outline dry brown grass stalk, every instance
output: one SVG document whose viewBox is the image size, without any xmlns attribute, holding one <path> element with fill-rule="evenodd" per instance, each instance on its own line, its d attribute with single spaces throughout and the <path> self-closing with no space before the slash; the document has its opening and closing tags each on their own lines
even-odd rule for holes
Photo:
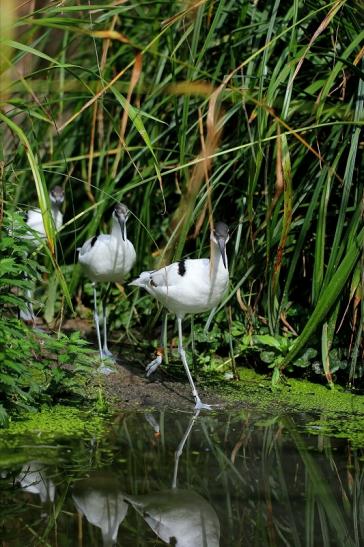
<svg viewBox="0 0 364 547">
<path fill-rule="evenodd" d="M 213 156 L 218 148 L 222 130 L 222 118 L 218 101 L 219 96 L 223 88 L 221 85 L 211 96 L 209 103 L 206 122 L 206 138 L 201 133 L 201 151 L 197 157 L 200 161 L 193 167 L 191 174 L 182 192 L 180 203 L 174 213 L 170 224 L 172 235 L 168 244 L 168 248 L 162 256 L 164 257 L 163 263 L 169 263 L 173 258 L 175 251 L 175 245 L 180 238 L 185 238 L 188 232 L 189 225 L 196 202 L 197 196 L 204 182 L 208 185 L 209 177 L 213 162 Z"/>
</svg>

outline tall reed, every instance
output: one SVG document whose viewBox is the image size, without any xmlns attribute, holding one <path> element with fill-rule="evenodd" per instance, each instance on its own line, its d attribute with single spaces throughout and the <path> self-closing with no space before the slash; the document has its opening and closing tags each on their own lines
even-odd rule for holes
<svg viewBox="0 0 364 547">
<path fill-rule="evenodd" d="M 170 3 L 91 2 L 77 6 L 53 1 L 29 3 L 5 23 L 14 30 L 12 38 L 5 33 L 2 41 L 11 53 L 2 57 L 3 81 L 1 111 L 6 208 L 26 207 L 38 200 L 45 220 L 47 244 L 60 291 L 70 305 L 81 284 L 75 249 L 88 236 L 103 228 L 114 200 L 125 200 L 135 216 L 128 227 L 138 252 L 136 272 L 191 253 L 201 255 L 208 251 L 208 217 L 224 219 L 231 225 L 232 288 L 225 303 L 232 307 L 232 320 L 244 323 L 248 332 L 291 337 L 289 351 L 275 364 L 278 371 L 292 365 L 309 344 L 320 349 L 325 375 L 331 383 L 338 350 L 348 382 L 362 374 L 363 350 L 363 182 L 359 176 L 363 98 L 363 54 L 359 4 L 344 0 L 307 2 L 277 0 L 273 3 L 223 0 Z M 46 189 L 57 183 L 64 185 L 67 194 L 66 223 L 61 234 L 61 253 L 56 257 Z M 151 314 L 147 295 L 136 298 L 144 318 Z M 48 292 L 48 300 L 60 298 L 53 289 Z"/>
</svg>

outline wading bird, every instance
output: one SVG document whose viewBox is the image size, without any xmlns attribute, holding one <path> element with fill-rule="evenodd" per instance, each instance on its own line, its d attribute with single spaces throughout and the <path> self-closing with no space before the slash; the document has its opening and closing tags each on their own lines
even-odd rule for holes
<svg viewBox="0 0 364 547">
<path fill-rule="evenodd" d="M 64 192 L 61 186 L 56 186 L 50 191 L 49 195 L 51 207 L 51 213 L 56 231 L 61 228 L 63 221 L 63 215 L 60 209 L 64 200 Z M 37 209 L 32 209 L 27 212 L 26 224 L 34 231 L 38 233 L 33 235 L 30 231 L 26 238 L 36 242 L 38 237 L 40 239 L 46 239 L 46 234 L 41 211 L 38 207 Z"/>
<path fill-rule="evenodd" d="M 182 321 L 186 313 L 201 313 L 212 309 L 220 302 L 227 288 L 229 274 L 226 253 L 226 244 L 229 238 L 228 226 L 222 222 L 217 222 L 211 233 L 211 259 L 186 259 L 172 264 L 155 271 L 142 272 L 139 277 L 129 284 L 144 288 L 170 311 L 177 316 L 179 342 L 178 350 L 192 389 L 196 409 L 210 409 L 210 406 L 201 402 L 190 372 L 183 347 L 182 330 Z M 155 371 L 162 362 L 162 356 L 158 355 L 152 362 L 148 364 L 146 370 L 148 376 Z"/>
<path fill-rule="evenodd" d="M 35 246 L 41 241 L 46 239 L 46 234 L 42 214 L 40 208 L 30 209 L 26 215 L 26 224 L 30 229 L 23 237 Z M 64 189 L 60 186 L 56 185 L 49 193 L 51 208 L 51 213 L 55 227 L 57 231 L 61 228 L 63 221 L 63 214 L 60 210 L 64 200 Z M 30 321 L 35 322 L 35 317 L 32 304 L 33 292 L 30 288 L 24 292 L 28 301 L 27 306 L 27 310 L 20 310 L 20 317 L 25 321 Z"/>
<path fill-rule="evenodd" d="M 99 283 L 123 282 L 125 275 L 128 274 L 134 264 L 136 257 L 134 246 L 127 238 L 126 224 L 129 213 L 128 208 L 123 204 L 119 203 L 115 206 L 112 216 L 112 228 L 110 234 L 95 236 L 86 241 L 79 250 L 79 261 L 87 277 L 92 281 L 94 296 L 94 319 L 96 328 L 99 351 L 101 360 L 112 356 L 107 345 L 106 300 L 108 289 L 102 300 L 103 316 L 103 336 L 104 340 L 102 346 L 101 339 L 98 313 L 96 284 Z M 112 370 L 105 368 L 102 372 L 108 373 Z"/>
</svg>

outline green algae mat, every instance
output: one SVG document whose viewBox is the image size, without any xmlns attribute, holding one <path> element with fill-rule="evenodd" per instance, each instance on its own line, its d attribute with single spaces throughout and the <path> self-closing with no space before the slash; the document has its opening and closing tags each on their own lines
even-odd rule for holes
<svg viewBox="0 0 364 547">
<path fill-rule="evenodd" d="M 219 394 L 225 399 L 231 402 L 244 402 L 261 413 L 275 415 L 302 413 L 306 415 L 305 427 L 313 434 L 325 434 L 339 438 L 347 438 L 357 447 L 364 447 L 364 396 L 345 391 L 339 386 L 332 389 L 323 385 L 317 384 L 304 380 L 288 379 L 278 387 L 272 389 L 271 381 L 268 376 L 258 374 L 250 368 L 239 369 L 240 381 L 224 382 L 216 387 Z"/>
</svg>

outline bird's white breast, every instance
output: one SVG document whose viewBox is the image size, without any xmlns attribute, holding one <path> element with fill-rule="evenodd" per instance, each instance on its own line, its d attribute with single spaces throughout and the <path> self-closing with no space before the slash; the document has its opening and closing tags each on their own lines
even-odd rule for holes
<svg viewBox="0 0 364 547">
<path fill-rule="evenodd" d="M 93 243 L 93 238 L 85 242 L 79 253 L 79 261 L 88 277 L 95 282 L 122 282 L 124 277 L 131 269 L 135 261 L 136 256 L 134 248 L 130 241 L 126 241 L 107 235 L 100 235 Z"/>
<path fill-rule="evenodd" d="M 46 237 L 43 219 L 40 209 L 33 209 L 28 211 L 27 218 L 27 225 L 33 230 L 38 233 L 39 238 L 44 239 Z M 63 223 L 63 217 L 62 213 L 58 210 L 52 209 L 51 211 L 55 227 L 58 231 L 60 229 Z M 34 235 L 30 231 L 27 239 L 31 240 L 35 239 Z"/>
<path fill-rule="evenodd" d="M 29 210 L 27 216 L 27 224 L 30 228 L 38 233 L 40 238 L 44 238 L 45 236 L 45 232 L 42 215 L 41 216 L 41 212 L 38 208 L 33 210 Z M 29 239 L 34 239 L 34 235 L 29 232 Z"/>
</svg>

